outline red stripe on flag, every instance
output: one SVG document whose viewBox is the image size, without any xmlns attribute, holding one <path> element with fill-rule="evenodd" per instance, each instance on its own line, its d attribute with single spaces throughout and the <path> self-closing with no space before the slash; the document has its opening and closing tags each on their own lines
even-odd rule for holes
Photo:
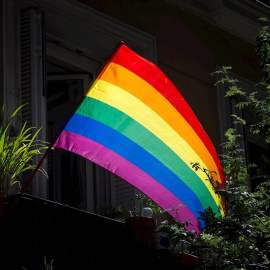
<svg viewBox="0 0 270 270">
<path fill-rule="evenodd" d="M 210 139 L 206 133 L 195 115 L 179 91 L 163 72 L 156 65 L 135 53 L 123 44 L 119 48 L 118 52 L 111 57 L 110 61 L 120 65 L 128 69 L 143 79 L 151 85 L 165 97 L 177 110 L 185 119 L 197 134 L 205 145 L 215 162 L 219 171 L 220 176 L 222 183 L 222 187 L 225 188 L 225 179 L 221 165 L 215 149 Z"/>
</svg>

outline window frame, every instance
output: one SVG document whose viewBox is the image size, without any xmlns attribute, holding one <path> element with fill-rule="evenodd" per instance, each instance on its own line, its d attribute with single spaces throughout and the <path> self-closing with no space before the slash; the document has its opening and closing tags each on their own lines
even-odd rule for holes
<svg viewBox="0 0 270 270">
<path fill-rule="evenodd" d="M 229 128 L 235 128 L 238 134 L 242 135 L 243 139 L 242 149 L 244 149 L 243 156 L 246 164 L 250 163 L 250 157 L 248 143 L 252 143 L 257 146 L 265 149 L 269 149 L 269 145 L 258 137 L 250 132 L 245 126 L 241 127 L 234 124 L 234 117 L 232 117 L 233 114 L 247 120 L 245 110 L 238 111 L 234 106 L 240 101 L 238 97 L 225 97 L 226 92 L 229 90 L 228 83 L 218 83 L 216 87 L 218 104 L 218 113 L 221 145 L 227 141 L 225 133 Z M 254 92 L 258 92 L 260 91 L 263 95 L 263 91 L 256 87 L 256 83 L 255 83 L 231 71 L 228 71 L 230 78 L 238 80 L 237 86 L 242 89 L 249 94 Z M 222 75 L 216 73 L 216 81 L 219 81 L 221 79 Z M 248 179 L 248 186 L 251 187 L 251 179 Z M 215 70 L 221 70 L 221 66 L 217 66 Z M 222 147 L 222 154 L 225 154 L 225 149 Z"/>
</svg>

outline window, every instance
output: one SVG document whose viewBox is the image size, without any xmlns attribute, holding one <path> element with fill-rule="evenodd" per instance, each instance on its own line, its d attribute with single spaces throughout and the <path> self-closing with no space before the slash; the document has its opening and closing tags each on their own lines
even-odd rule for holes
<svg viewBox="0 0 270 270">
<path fill-rule="evenodd" d="M 68 1 L 52 1 L 46 0 L 38 3 L 38 8 L 35 0 L 21 0 L 15 5 L 7 4 L 13 17 L 7 17 L 7 20 L 16 22 L 15 29 L 21 25 L 21 34 L 14 32 L 14 36 L 20 40 L 21 66 L 16 63 L 21 77 L 21 95 L 22 103 L 29 102 L 23 113 L 23 120 L 28 120 L 30 125 L 43 127 L 40 139 L 50 141 L 65 115 L 61 113 L 60 118 L 59 110 L 67 111 L 71 113 L 76 103 L 85 90 L 117 43 L 122 39 L 130 47 L 151 61 L 156 62 L 155 43 L 154 37 L 94 10 L 78 2 Z M 112 206 L 121 202 L 125 204 L 130 196 L 135 192 L 134 188 L 118 177 L 108 172 L 92 163 L 70 153 L 64 153 L 60 150 L 55 152 L 48 158 L 48 162 L 44 165 L 51 176 L 54 180 L 36 179 L 43 176 L 36 175 L 28 192 L 36 196 L 55 200 L 61 203 L 66 203 L 93 212 L 97 206 Z M 5 41 L 7 45 L 15 43 L 15 38 Z M 74 189 L 78 191 L 74 198 L 69 192 Z M 21 13 L 21 20 L 18 20 L 16 14 Z M 75 184 L 74 179 L 80 179 Z M 11 97 L 9 103 L 13 102 Z"/>
<path fill-rule="evenodd" d="M 86 161 L 81 157 L 60 149 L 55 149 L 49 153 L 47 164 L 48 162 L 49 186 L 49 199 L 82 209 L 87 210 L 87 196 L 86 191 L 89 190 L 87 183 L 91 181 L 86 174 Z M 87 89 L 90 82 L 90 74 L 66 74 L 67 70 L 58 66 L 56 66 L 49 62 L 47 62 L 47 119 L 48 141 L 52 142 L 56 137 L 62 125 L 69 116 L 72 113 Z M 56 74 L 63 73 L 60 75 L 48 75 L 51 74 Z"/>
<path fill-rule="evenodd" d="M 250 133 L 249 130 L 244 127 L 242 128 L 238 126 L 233 123 L 235 119 L 231 115 L 237 115 L 241 117 L 246 120 L 247 124 L 252 124 L 253 120 L 248 109 L 245 109 L 240 112 L 235 110 L 235 105 L 241 100 L 236 97 L 225 97 L 226 91 L 229 89 L 227 83 L 223 84 L 218 84 L 217 87 L 218 103 L 219 115 L 220 131 L 221 143 L 224 143 L 226 139 L 224 133 L 230 128 L 236 128 L 238 133 L 243 135 L 244 140 L 243 144 L 243 148 L 245 151 L 245 159 L 248 164 L 253 163 L 258 163 L 258 159 L 263 155 L 270 157 L 269 145 L 265 142 L 261 140 L 258 136 Z M 248 93 L 257 92 L 259 88 L 255 88 L 255 83 L 252 82 L 231 72 L 230 73 L 230 77 L 239 81 L 237 84 L 238 86 Z M 252 191 L 261 181 L 263 179 L 255 179 L 257 180 L 251 178 L 248 184 Z M 252 175 L 252 169 L 251 171 L 251 177 Z"/>
</svg>

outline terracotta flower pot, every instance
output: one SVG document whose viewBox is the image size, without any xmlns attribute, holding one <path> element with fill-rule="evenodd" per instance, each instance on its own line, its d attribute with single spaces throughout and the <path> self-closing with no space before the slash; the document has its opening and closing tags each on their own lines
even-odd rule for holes
<svg viewBox="0 0 270 270">
<path fill-rule="evenodd" d="M 156 219 L 147 217 L 139 216 L 133 216 L 135 217 L 130 217 L 126 219 L 126 225 L 128 229 L 129 229 L 135 242 L 138 243 L 150 245 L 152 237 L 154 231 L 156 227 Z"/>
</svg>

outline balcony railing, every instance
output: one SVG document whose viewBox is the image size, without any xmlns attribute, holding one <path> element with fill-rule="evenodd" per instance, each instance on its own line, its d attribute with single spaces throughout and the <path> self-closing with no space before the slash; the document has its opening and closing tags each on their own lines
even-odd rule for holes
<svg viewBox="0 0 270 270">
<path fill-rule="evenodd" d="M 124 223 L 57 203 L 41 199 L 28 195 L 24 195 L 12 211 L 9 206 L 12 205 L 12 197 L 5 208 L 4 217 L 0 218 L 1 232 L 1 244 L 3 252 L 0 253 L 0 269 L 7 270 L 19 269 L 36 270 L 42 269 L 45 256 L 47 261 L 54 260 L 55 269 L 71 269 L 75 270 L 92 269 L 102 269 L 106 267 L 121 269 L 135 268 L 139 267 L 143 269 L 147 266 L 156 267 L 167 266 L 175 266 L 181 264 L 181 269 L 193 269 L 191 265 L 179 262 L 179 260 L 173 259 L 165 251 L 164 253 L 156 252 L 151 246 L 138 244 L 134 242 L 132 236 L 126 227 Z"/>
</svg>

